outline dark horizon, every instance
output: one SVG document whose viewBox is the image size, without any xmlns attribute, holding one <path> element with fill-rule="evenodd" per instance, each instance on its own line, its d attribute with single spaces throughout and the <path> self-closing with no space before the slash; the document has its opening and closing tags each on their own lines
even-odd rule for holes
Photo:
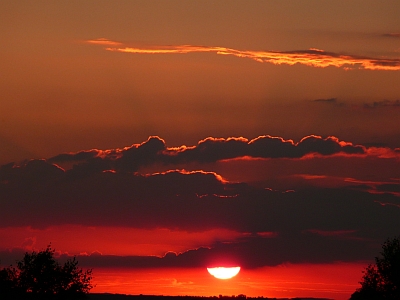
<svg viewBox="0 0 400 300">
<path fill-rule="evenodd" d="M 151 300 L 193 300 L 200 299 L 209 300 L 222 299 L 226 300 L 249 299 L 254 299 L 277 300 L 334 300 L 334 299 L 327 298 L 303 297 L 286 298 L 273 298 L 260 296 L 256 297 L 248 297 L 243 294 L 227 296 L 223 295 L 213 296 L 179 296 L 157 295 L 141 295 L 143 294 L 135 295 L 116 294 L 106 293 L 89 293 L 89 299 L 96 300 L 119 300 L 128 299 Z"/>
</svg>

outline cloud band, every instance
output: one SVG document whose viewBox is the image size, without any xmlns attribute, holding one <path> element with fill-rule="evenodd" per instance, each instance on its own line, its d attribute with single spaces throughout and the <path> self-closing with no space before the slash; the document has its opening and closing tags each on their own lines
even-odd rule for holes
<svg viewBox="0 0 400 300">
<path fill-rule="evenodd" d="M 323 68 L 332 66 L 337 68 L 350 69 L 379 70 L 389 70 L 396 71 L 400 70 L 400 59 L 396 58 L 376 58 L 346 54 L 335 53 L 313 48 L 307 50 L 285 51 L 269 51 L 247 50 L 239 50 L 231 48 L 187 45 L 158 46 L 150 47 L 130 47 L 126 46 L 121 43 L 101 38 L 103 39 L 87 40 L 86 43 L 108 46 L 104 50 L 115 52 L 119 52 L 135 54 L 177 54 L 200 53 L 215 53 L 221 55 L 228 55 L 242 58 L 246 58 L 263 63 L 271 63 L 277 65 L 285 64 L 290 65 L 300 64 L 303 65 Z"/>
</svg>

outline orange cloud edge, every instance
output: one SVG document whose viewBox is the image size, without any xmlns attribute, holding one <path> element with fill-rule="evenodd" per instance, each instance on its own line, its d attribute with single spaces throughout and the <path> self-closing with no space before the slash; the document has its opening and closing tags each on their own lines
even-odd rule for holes
<svg viewBox="0 0 400 300">
<path fill-rule="evenodd" d="M 298 64 L 314 67 L 325 68 L 331 66 L 348 70 L 354 69 L 375 70 L 396 71 L 400 70 L 400 59 L 396 58 L 378 58 L 330 52 L 321 49 L 311 48 L 306 50 L 284 51 L 241 50 L 218 46 L 172 45 L 167 46 L 137 47 L 130 47 L 122 43 L 103 38 L 84 41 L 87 43 L 97 45 L 106 46 L 105 50 L 113 52 L 118 52 L 136 54 L 176 54 L 199 53 L 215 53 L 221 55 L 229 55 L 241 58 L 247 58 L 258 62 L 265 63 L 293 65 Z"/>
</svg>

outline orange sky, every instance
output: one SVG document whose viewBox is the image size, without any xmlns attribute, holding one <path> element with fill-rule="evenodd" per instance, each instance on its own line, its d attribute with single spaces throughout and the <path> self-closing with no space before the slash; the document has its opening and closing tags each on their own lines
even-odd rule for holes
<svg viewBox="0 0 400 300">
<path fill-rule="evenodd" d="M 98 292 L 107 292 L 118 293 L 122 290 L 130 294 L 141 294 L 169 295 L 174 294 L 200 296 L 217 295 L 224 295 L 229 296 L 243 294 L 250 297 L 256 297 L 261 296 L 273 298 L 286 297 L 307 297 L 311 294 L 315 297 L 328 298 L 340 300 L 347 300 L 349 294 L 357 287 L 360 275 L 360 268 L 363 264 L 339 264 L 310 266 L 306 264 L 294 265 L 290 264 L 256 270 L 241 270 L 237 276 L 229 280 L 219 280 L 210 276 L 206 269 L 170 269 L 166 270 L 160 269 L 155 269 L 136 271 L 127 269 L 107 270 L 99 270 L 96 278 L 98 283 L 94 290 Z M 146 290 L 147 285 L 152 287 Z"/>
<path fill-rule="evenodd" d="M 317 0 L 247 1 L 186 1 L 126 0 L 50 1 L 33 2 L 24 0 L 0 2 L 1 60 L 0 99 L 0 257 L 2 264 L 14 263 L 25 251 L 44 249 L 50 241 L 62 259 L 75 254 L 84 266 L 93 267 L 98 292 L 214 295 L 243 293 L 251 296 L 288 297 L 306 296 L 345 299 L 357 288 L 363 266 L 372 261 L 385 239 L 399 234 L 400 168 L 400 4 L 397 0 L 321 2 Z M 204 272 L 207 265 L 218 261 L 241 264 L 242 270 L 236 278 L 223 284 Z"/>
<path fill-rule="evenodd" d="M 158 135 L 166 139 L 170 145 L 192 144 L 208 136 L 240 136 L 255 137 L 263 133 L 297 139 L 309 134 L 334 135 L 360 143 L 388 143 L 392 146 L 400 145 L 397 122 L 398 114 L 390 109 L 396 102 L 400 91 L 397 71 L 400 45 L 398 17 L 399 5 L 396 1 L 374 2 L 348 2 L 323 3 L 311 0 L 301 4 L 288 0 L 279 3 L 251 1 L 207 2 L 198 3 L 175 0 L 161 5 L 155 1 L 121 1 L 116 5 L 110 5 L 107 1 L 62 3 L 3 2 L 1 24 L 3 29 L 1 55 L 4 75 L 0 82 L 2 94 L 0 122 L 1 158 L 1 163 L 33 157 L 38 158 L 49 157 L 65 151 L 76 151 L 84 149 L 121 147 L 145 140 L 150 135 Z M 202 49 L 222 48 L 231 54 L 253 58 L 265 55 L 291 55 L 284 64 L 258 63 L 252 59 L 241 59 L 235 56 L 201 52 L 197 53 L 152 55 L 120 53 L 104 50 L 104 48 L 125 48 L 152 49 L 162 46 L 172 50 L 183 45 L 195 45 Z M 311 49 L 320 49 L 329 54 L 319 62 L 325 65 L 344 63 L 347 58 L 367 65 L 319 68 L 306 66 L 313 61 L 306 55 Z M 393 71 L 364 70 L 373 59 L 381 62 L 381 68 L 393 66 Z M 88 45 L 83 42 L 100 40 L 116 41 L 122 44 Z M 304 53 L 300 64 L 286 65 L 300 61 L 300 57 L 294 59 L 295 53 Z M 313 102 L 326 99 L 337 99 L 333 102 Z"/>
</svg>

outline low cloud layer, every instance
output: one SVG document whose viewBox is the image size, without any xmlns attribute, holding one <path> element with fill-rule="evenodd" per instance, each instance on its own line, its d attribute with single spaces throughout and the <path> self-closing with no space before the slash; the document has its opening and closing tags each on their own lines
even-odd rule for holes
<svg viewBox="0 0 400 300">
<path fill-rule="evenodd" d="M 301 234 L 285 235 L 269 238 L 265 238 L 258 236 L 244 238 L 231 243 L 216 243 L 211 247 L 194 249 L 179 253 L 168 252 L 163 257 L 151 256 L 119 256 L 94 254 L 87 256 L 79 256 L 79 262 L 88 266 L 131 268 L 192 267 L 206 267 L 223 265 L 228 266 L 235 266 L 239 265 L 246 269 L 267 266 L 274 266 L 286 263 L 327 263 L 340 261 L 347 262 L 362 260 L 368 260 L 376 254 L 375 244 L 367 241 L 359 241 L 345 237 L 332 237 L 322 236 L 309 232 L 305 232 Z"/>
<path fill-rule="evenodd" d="M 8 164 L 0 168 L 1 228 L 27 226 L 44 229 L 48 227 L 68 225 L 151 229 L 164 228 L 189 232 L 198 232 L 220 228 L 242 233 L 241 237 L 205 248 L 194 249 L 177 255 L 169 254 L 164 257 L 119 257 L 106 254 L 101 256 L 82 256 L 84 263 L 102 266 L 122 265 L 134 267 L 154 267 L 200 266 L 212 264 L 224 257 L 228 263 L 238 263 L 250 268 L 279 264 L 285 262 L 325 262 L 362 260 L 370 258 L 384 239 L 398 234 L 400 223 L 400 183 L 395 172 L 386 181 L 382 176 L 376 181 L 353 178 L 343 178 L 346 184 L 335 187 L 307 185 L 291 190 L 287 180 L 291 179 L 330 181 L 329 174 L 289 173 L 279 189 L 274 188 L 274 180 L 269 186 L 250 185 L 244 181 L 231 181 L 212 171 L 197 171 L 173 170 L 143 174 L 136 172 L 142 167 L 154 164 L 188 166 L 194 163 L 210 167 L 214 164 L 240 160 L 240 166 L 245 169 L 247 161 L 249 169 L 242 172 L 244 177 L 258 159 L 294 162 L 320 160 L 325 157 L 344 158 L 348 163 L 336 167 L 356 167 L 362 165 L 350 163 L 353 158 L 373 157 L 370 162 L 387 160 L 378 153 L 396 153 L 395 150 L 365 147 L 342 141 L 334 137 L 325 138 L 314 136 L 307 137 L 298 142 L 270 136 L 262 136 L 252 140 L 244 138 L 208 138 L 191 147 L 168 148 L 160 137 L 152 137 L 142 143 L 120 149 L 106 150 L 91 150 L 59 155 L 47 160 L 32 160 L 20 165 Z M 399 163 L 395 156 L 389 159 L 395 164 Z M 341 176 L 338 168 L 335 176 Z M 56 164 L 70 166 L 63 168 Z M 282 189 L 285 183 L 288 189 Z"/>
<path fill-rule="evenodd" d="M 28 165 L 19 170 L 18 178 L 3 184 L 1 189 L 3 210 L 9 212 L 0 222 L 0 226 L 32 226 L 41 228 L 52 225 L 73 224 L 80 224 L 88 226 L 114 226 L 144 228 L 173 228 L 192 231 L 198 231 L 216 228 L 224 228 L 244 232 L 287 232 L 317 229 L 328 231 L 345 230 L 355 230 L 360 234 L 367 228 L 372 230 L 371 225 L 388 232 L 397 221 L 385 218 L 391 215 L 397 216 L 399 202 L 395 195 L 387 194 L 381 196 L 382 201 L 377 202 L 377 196 L 364 190 L 318 188 L 288 193 L 266 189 L 251 187 L 243 183 L 232 183 L 226 182 L 216 174 L 199 171 L 195 172 L 174 171 L 146 176 L 126 173 L 103 172 L 76 176 L 72 171 L 65 172 L 43 161 L 36 161 L 35 171 Z M 384 205 L 390 202 L 394 205 Z"/>
<path fill-rule="evenodd" d="M 284 64 L 291 65 L 300 64 L 315 67 L 327 67 L 332 66 L 340 68 L 349 69 L 384 70 L 400 70 L 400 60 L 391 58 L 376 58 L 330 52 L 313 48 L 307 50 L 287 51 L 270 51 L 240 50 L 223 47 L 195 46 L 191 45 L 164 46 L 144 47 L 130 47 L 118 42 L 112 41 L 107 39 L 101 38 L 102 39 L 89 40 L 85 41 L 90 44 L 109 46 L 105 49 L 108 51 L 138 54 L 176 54 L 199 53 L 215 53 L 221 55 L 230 55 L 241 58 L 246 58 L 261 62 L 271 63 L 277 65 Z"/>
</svg>

